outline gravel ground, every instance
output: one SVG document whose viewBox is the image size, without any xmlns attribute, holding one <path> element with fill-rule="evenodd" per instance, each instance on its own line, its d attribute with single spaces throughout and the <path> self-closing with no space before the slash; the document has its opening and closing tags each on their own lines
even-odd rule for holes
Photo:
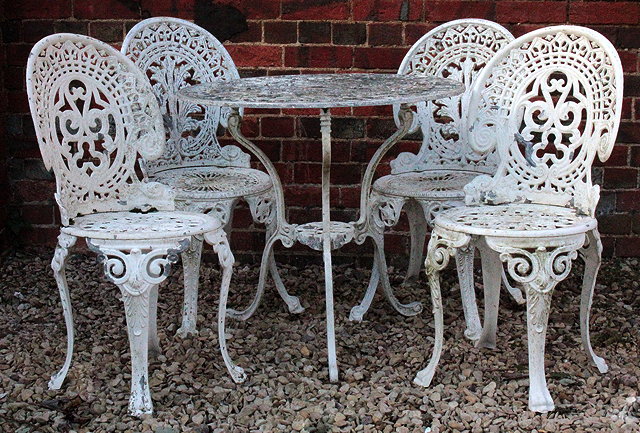
<svg viewBox="0 0 640 433">
<path fill-rule="evenodd" d="M 199 336 L 185 339 L 175 336 L 180 314 L 182 270 L 178 266 L 160 291 L 159 330 L 163 354 L 150 365 L 150 381 L 156 414 L 138 420 L 127 415 L 129 384 L 129 352 L 123 312 L 116 288 L 104 280 L 93 256 L 74 255 L 68 269 L 77 333 L 75 357 L 62 390 L 47 391 L 48 377 L 62 365 L 65 344 L 64 327 L 58 295 L 49 265 L 51 250 L 33 250 L 5 256 L 0 266 L 0 430 L 7 432 L 71 432 L 151 431 L 159 433 L 195 432 L 348 431 L 373 432 L 567 432 L 640 431 L 639 371 L 640 313 L 638 260 L 607 260 L 602 267 L 592 312 L 592 341 L 596 352 L 607 360 L 611 372 L 601 376 L 588 362 L 581 346 L 578 320 L 580 264 L 576 264 L 571 277 L 556 289 L 547 340 L 547 379 L 557 410 L 544 416 L 527 411 L 527 354 L 524 309 L 503 295 L 497 350 L 478 350 L 464 337 L 459 292 L 452 270 L 444 274 L 443 291 L 445 302 L 445 350 L 430 390 L 412 385 L 413 375 L 426 364 L 432 349 L 433 322 L 429 307 L 419 317 L 405 318 L 394 312 L 379 295 L 363 323 L 348 322 L 349 308 L 357 302 L 366 284 L 369 271 L 335 267 L 335 282 L 338 353 L 341 381 L 331 385 L 327 379 L 322 268 L 313 265 L 302 269 L 282 266 L 283 279 L 292 292 L 301 296 L 307 309 L 302 315 L 289 315 L 271 286 L 255 316 L 245 322 L 228 321 L 229 344 L 232 357 L 250 373 L 247 383 L 236 385 L 230 380 L 217 349 L 216 332 L 217 290 L 220 276 L 214 263 L 204 264 L 201 280 Z M 230 305 L 246 305 L 257 277 L 256 266 L 237 265 Z M 425 280 L 398 290 L 400 299 L 429 301 Z M 391 269 L 392 281 L 399 286 L 402 270 Z"/>
</svg>

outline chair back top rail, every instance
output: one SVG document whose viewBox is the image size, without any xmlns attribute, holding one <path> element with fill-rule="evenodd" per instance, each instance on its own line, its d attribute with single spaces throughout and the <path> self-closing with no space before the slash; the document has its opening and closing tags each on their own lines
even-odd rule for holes
<svg viewBox="0 0 640 433">
<path fill-rule="evenodd" d="M 497 160 L 493 153 L 478 153 L 469 146 L 467 138 L 467 118 L 473 82 L 490 59 L 501 49 L 515 39 L 505 28 L 491 21 L 479 19 L 459 19 L 439 26 L 427 33 L 415 43 L 405 56 L 397 74 L 418 76 L 433 75 L 457 80 L 465 83 L 466 91 L 460 95 L 435 101 L 428 101 L 418 104 L 412 131 L 421 130 L 422 136 L 422 144 L 417 154 L 409 153 L 402 153 L 391 163 L 392 173 L 397 173 L 435 169 L 463 169 L 493 174 L 497 165 Z M 397 123 L 399 106 L 394 106 L 394 117 Z"/>
<path fill-rule="evenodd" d="M 163 154 L 165 141 L 161 114 L 148 82 L 136 66 L 117 50 L 102 42 L 86 36 L 71 34 L 54 34 L 44 38 L 33 47 L 29 56 L 26 75 L 28 99 L 40 149 L 46 169 L 53 170 L 56 181 L 55 197 L 60 209 L 63 224 L 68 225 L 73 217 L 101 212 L 173 207 L 171 193 L 161 184 L 140 182 L 137 162 L 140 156 L 151 160 Z"/>
<path fill-rule="evenodd" d="M 235 146 L 220 147 L 217 136 L 219 126 L 225 127 L 230 110 L 226 108 L 203 106 L 178 98 L 178 90 L 191 85 L 239 78 L 238 71 L 228 52 L 214 36 L 202 27 L 185 20 L 169 17 L 155 17 L 139 22 L 129 31 L 123 43 L 122 50 L 144 73 L 150 82 L 154 93 L 159 103 L 167 133 L 167 145 L 165 153 L 157 160 L 145 162 L 146 172 L 151 176 L 160 171 L 187 166 L 199 166 L 206 165 L 250 167 L 250 156 Z"/>
<path fill-rule="evenodd" d="M 623 72 L 619 56 L 612 44 L 598 32 L 580 26 L 554 26 L 531 32 L 514 41 L 492 59 L 476 81 L 470 104 L 470 117 L 476 122 L 469 125 L 470 144 L 479 152 L 497 151 L 500 163 L 494 176 L 477 178 L 465 188 L 468 203 L 494 204 L 520 202 L 570 207 L 585 215 L 593 215 L 599 198 L 599 187 L 592 183 L 591 169 L 596 153 L 603 162 L 609 157 L 615 142 L 621 115 L 623 83 Z"/>
</svg>

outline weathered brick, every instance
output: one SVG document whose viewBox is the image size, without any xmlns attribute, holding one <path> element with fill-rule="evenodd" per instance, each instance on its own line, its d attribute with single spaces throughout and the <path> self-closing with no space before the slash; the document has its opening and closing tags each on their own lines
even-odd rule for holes
<svg viewBox="0 0 640 433">
<path fill-rule="evenodd" d="M 121 21 L 98 21 L 96 22 L 91 22 L 89 28 L 89 35 L 104 42 L 112 43 L 115 42 L 121 42 L 124 37 L 124 23 Z"/>
<path fill-rule="evenodd" d="M 47 36 L 54 33 L 54 22 L 47 20 L 40 20 L 36 21 L 23 21 L 22 30 L 22 38 L 24 42 L 34 43 Z"/>
<path fill-rule="evenodd" d="M 566 2 L 562 1 L 501 1 L 496 3 L 496 22 L 503 23 L 564 23 L 566 20 Z"/>
<path fill-rule="evenodd" d="M 354 63 L 354 67 L 366 69 L 382 69 L 397 70 L 407 50 L 403 48 L 372 47 L 370 48 L 360 48 L 356 47 L 355 50 Z"/>
<path fill-rule="evenodd" d="M 640 96 L 640 75 L 626 75 L 624 78 L 624 89 L 623 94 L 626 96 Z"/>
<path fill-rule="evenodd" d="M 334 118 L 332 120 L 331 131 L 332 129 L 332 137 L 338 139 L 355 139 L 364 137 L 364 119 L 356 118 Z"/>
<path fill-rule="evenodd" d="M 303 1 L 295 0 L 282 0 L 282 19 L 303 19 L 310 20 L 314 19 L 331 20 L 343 20 L 349 18 L 350 9 L 348 0 L 307 0 Z"/>
<path fill-rule="evenodd" d="M 422 15 L 422 0 L 353 0 L 353 18 L 357 21 L 416 21 L 421 19 Z"/>
<path fill-rule="evenodd" d="M 332 23 L 332 39 L 334 44 L 339 45 L 356 45 L 365 44 L 367 36 L 366 29 L 366 25 L 362 23 Z"/>
<path fill-rule="evenodd" d="M 273 22 L 264 22 L 264 41 L 268 43 L 279 43 L 284 44 L 297 42 L 298 36 L 297 22 L 291 22 L 273 21 Z"/>
<path fill-rule="evenodd" d="M 631 216 L 628 214 L 614 214 L 610 215 L 604 215 L 598 218 L 598 225 L 599 231 L 603 234 L 612 234 L 619 235 L 630 234 L 631 230 Z"/>
<path fill-rule="evenodd" d="M 331 42 L 331 24 L 327 22 L 303 22 L 305 21 L 299 23 L 299 35 L 298 39 L 300 43 L 327 43 Z"/>
<path fill-rule="evenodd" d="M 617 33 L 618 31 L 617 40 L 620 48 L 627 48 L 631 49 L 636 48 L 640 48 L 640 27 L 629 27 L 617 26 Z"/>
<path fill-rule="evenodd" d="M 81 19 L 141 19 L 140 10 L 134 2 L 126 2 L 115 0 L 83 0 L 74 2 L 74 17 Z M 56 2 L 43 2 L 46 3 L 58 3 Z M 67 15 L 58 18 L 69 16 Z"/>
<path fill-rule="evenodd" d="M 294 135 L 294 119 L 290 117 L 262 117 L 260 120 L 260 125 L 261 135 L 264 137 L 290 137 Z"/>
<path fill-rule="evenodd" d="M 71 16 L 72 6 L 72 0 L 59 0 L 51 1 L 29 0 L 21 0 L 19 3 L 10 5 L 7 3 L 4 9 L 4 14 L 7 19 L 49 19 L 66 18 Z"/>
<path fill-rule="evenodd" d="M 368 25 L 368 41 L 370 46 L 399 45 L 401 45 L 403 41 L 403 29 L 401 24 L 391 24 L 373 23 Z"/>
<path fill-rule="evenodd" d="M 263 67 L 278 66 L 282 66 L 282 47 L 275 45 L 245 45 L 227 44 L 226 47 L 235 63 L 238 67 L 245 66 L 250 66 L 254 67 L 259 66 Z"/>
<path fill-rule="evenodd" d="M 235 43 L 244 43 L 249 42 L 253 43 L 258 42 L 258 43 L 263 41 L 263 21 L 247 21 L 247 29 L 235 34 L 229 38 L 229 41 Z"/>
<path fill-rule="evenodd" d="M 54 31 L 57 33 L 73 33 L 77 34 L 88 35 L 89 21 L 72 20 L 54 21 Z"/>
<path fill-rule="evenodd" d="M 285 66 L 317 68 L 347 68 L 351 67 L 352 61 L 352 49 L 348 47 L 336 46 L 303 46 L 299 47 L 285 47 Z"/>
<path fill-rule="evenodd" d="M 596 1 L 590 2 L 569 2 L 569 21 L 575 24 L 613 24 L 617 25 L 626 24 L 636 24 L 640 23 L 640 3 L 636 1 L 618 1 L 612 2 Z"/>
<path fill-rule="evenodd" d="M 427 33 L 437 26 L 433 24 L 429 23 L 406 23 L 404 31 L 404 45 L 412 45 L 425 35 Z"/>
<path fill-rule="evenodd" d="M 227 5 L 230 5 L 236 8 L 249 19 L 272 19 L 280 17 L 280 0 L 258 0 L 254 1 L 240 0 L 216 0 L 216 3 Z M 186 0 L 187 3 L 192 3 L 194 0 Z"/>
<path fill-rule="evenodd" d="M 491 1 L 443 1 L 438 0 L 426 2 L 425 7 L 426 17 L 428 21 L 443 22 L 463 18 L 479 18 L 492 19 L 495 15 L 495 3 Z"/>
<path fill-rule="evenodd" d="M 604 187 L 612 189 L 619 189 L 636 188 L 638 185 L 638 170 L 634 168 L 618 168 L 606 167 L 604 173 Z"/>
<path fill-rule="evenodd" d="M 640 237 L 635 236 L 633 237 L 620 238 L 616 239 L 615 255 L 619 257 L 636 257 L 640 256 Z"/>
</svg>

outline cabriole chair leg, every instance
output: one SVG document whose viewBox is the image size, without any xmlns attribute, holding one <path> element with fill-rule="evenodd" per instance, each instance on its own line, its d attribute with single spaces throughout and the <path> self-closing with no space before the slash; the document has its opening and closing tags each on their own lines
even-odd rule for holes
<svg viewBox="0 0 640 433">
<path fill-rule="evenodd" d="M 67 344 L 64 364 L 60 370 L 52 376 L 49 382 L 49 389 L 56 390 L 60 388 L 68 372 L 72 359 L 74 347 L 74 329 L 72 307 L 66 277 L 65 269 L 70 247 L 71 249 L 78 239 L 73 236 L 61 233 L 58 238 L 58 243 L 51 264 L 61 300 L 62 305 L 67 337 Z"/>
</svg>

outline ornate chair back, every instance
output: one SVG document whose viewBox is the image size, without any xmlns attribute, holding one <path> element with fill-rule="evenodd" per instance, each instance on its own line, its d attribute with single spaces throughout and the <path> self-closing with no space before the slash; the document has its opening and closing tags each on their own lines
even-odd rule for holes
<svg viewBox="0 0 640 433">
<path fill-rule="evenodd" d="M 54 172 L 57 187 L 55 197 L 60 209 L 63 224 L 67 226 L 74 217 L 100 212 L 121 211 L 153 207 L 159 203 L 147 203 L 147 189 L 161 186 L 141 182 L 138 171 L 138 155 L 151 159 L 159 157 L 164 150 L 165 138 L 160 112 L 148 82 L 136 66 L 117 50 L 93 38 L 71 34 L 55 34 L 42 39 L 32 48 L 27 65 L 27 89 L 30 108 L 42 157 L 46 168 Z"/>
<path fill-rule="evenodd" d="M 468 143 L 467 135 L 468 111 L 473 82 L 490 59 L 494 57 L 498 51 L 515 39 L 504 27 L 490 21 L 477 19 L 463 19 L 449 22 L 435 28 L 416 42 L 406 55 L 397 74 L 426 75 L 433 75 L 462 81 L 466 86 L 466 90 L 463 94 L 445 99 L 418 104 L 412 132 L 421 129 L 423 141 L 418 154 L 402 153 L 391 164 L 392 173 L 397 173 L 435 169 L 461 169 L 493 174 L 497 164 L 494 154 L 481 154 L 473 150 Z M 397 115 L 399 107 L 394 107 L 394 115 L 398 124 Z"/>
<path fill-rule="evenodd" d="M 146 172 L 151 176 L 161 171 L 192 166 L 203 166 L 207 165 L 249 167 L 250 156 L 235 146 L 221 147 L 216 136 L 219 125 L 225 126 L 229 111 L 218 107 L 203 107 L 186 101 L 178 100 L 177 92 L 188 85 L 240 78 L 237 70 L 229 54 L 220 42 L 206 30 L 188 21 L 167 17 L 157 17 L 141 21 L 130 30 L 123 43 L 122 50 L 146 75 L 151 84 L 161 109 L 167 134 L 167 147 L 162 157 L 152 162 L 145 161 Z"/>
<path fill-rule="evenodd" d="M 468 203 L 477 202 L 491 204 L 518 202 L 544 204 L 574 208 L 581 214 L 593 215 L 599 198 L 599 187 L 592 184 L 591 167 L 597 153 L 602 162 L 608 158 L 615 142 L 621 114 L 623 75 L 620 59 L 613 45 L 602 35 L 590 29 L 574 26 L 555 26 L 532 32 L 517 39 L 491 61 L 476 82 L 471 104 L 470 116 L 476 120 L 476 124 L 470 126 L 470 143 L 478 152 L 490 152 L 497 148 L 500 164 L 494 176 L 477 178 L 465 188 Z"/>
</svg>

